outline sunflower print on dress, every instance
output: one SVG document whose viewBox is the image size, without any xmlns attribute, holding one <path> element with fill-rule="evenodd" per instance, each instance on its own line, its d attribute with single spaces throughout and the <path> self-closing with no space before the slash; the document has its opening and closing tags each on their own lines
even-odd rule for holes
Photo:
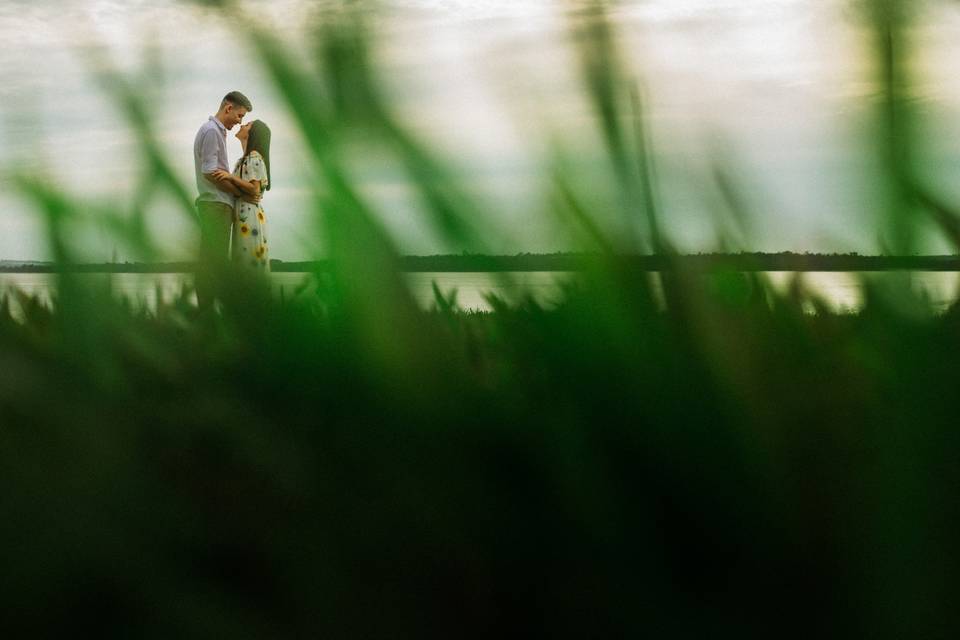
<svg viewBox="0 0 960 640">
<path fill-rule="evenodd" d="M 262 207 L 257 204 L 248 203 L 238 198 L 235 212 L 233 238 L 233 254 L 238 260 L 239 265 L 249 265 L 260 270 L 269 271 L 269 261 L 267 257 L 266 238 L 266 216 Z M 234 174 L 246 181 L 259 180 L 263 183 L 266 179 L 265 164 L 258 153 L 254 152 L 237 163 Z"/>
</svg>

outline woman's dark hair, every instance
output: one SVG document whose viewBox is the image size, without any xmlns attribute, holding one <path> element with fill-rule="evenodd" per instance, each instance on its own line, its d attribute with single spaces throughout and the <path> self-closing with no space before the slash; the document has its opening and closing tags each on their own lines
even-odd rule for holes
<svg viewBox="0 0 960 640">
<path fill-rule="evenodd" d="M 245 163 L 249 156 L 253 151 L 257 151 L 262 157 L 265 164 L 267 176 L 267 183 L 261 186 L 263 190 L 269 190 L 272 184 L 270 166 L 270 148 L 271 132 L 268 126 L 262 120 L 254 120 L 250 129 L 247 144 L 246 154 L 243 159 Z"/>
</svg>

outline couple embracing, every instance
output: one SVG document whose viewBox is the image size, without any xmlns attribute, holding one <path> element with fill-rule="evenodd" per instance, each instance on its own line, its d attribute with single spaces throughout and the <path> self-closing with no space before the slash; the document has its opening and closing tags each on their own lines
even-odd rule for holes
<svg viewBox="0 0 960 640">
<path fill-rule="evenodd" d="M 196 203 L 201 235 L 200 265 L 196 282 L 198 304 L 201 309 L 211 309 L 215 295 L 217 277 L 226 277 L 228 261 L 237 271 L 269 273 L 266 219 L 261 203 L 263 192 L 270 189 L 270 130 L 262 120 L 256 120 L 243 124 L 243 119 L 252 109 L 252 103 L 240 92 L 232 91 L 223 98 L 216 114 L 200 127 L 195 139 L 194 154 L 196 178 L 199 194 Z M 231 170 L 226 149 L 227 133 L 240 124 L 235 136 L 243 146 L 243 156 Z"/>
</svg>

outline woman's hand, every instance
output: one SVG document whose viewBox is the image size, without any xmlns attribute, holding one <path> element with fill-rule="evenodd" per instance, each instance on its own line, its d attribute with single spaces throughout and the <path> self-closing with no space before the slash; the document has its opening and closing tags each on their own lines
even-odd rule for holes
<svg viewBox="0 0 960 640">
<path fill-rule="evenodd" d="M 218 181 L 230 181 L 232 177 L 232 174 L 226 171 L 221 169 L 217 169 L 211 174 L 214 179 Z"/>
</svg>

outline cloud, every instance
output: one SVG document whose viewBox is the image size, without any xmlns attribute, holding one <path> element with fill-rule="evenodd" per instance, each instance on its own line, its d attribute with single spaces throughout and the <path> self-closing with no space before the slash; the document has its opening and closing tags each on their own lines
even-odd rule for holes
<svg viewBox="0 0 960 640">
<path fill-rule="evenodd" d="M 135 145 L 119 112 L 88 77 L 89 66 L 78 52 L 94 43 L 105 43 L 117 63 L 128 72 L 140 70 L 144 44 L 156 40 L 166 74 L 152 118 L 157 133 L 187 185 L 192 184 L 192 136 L 226 91 L 238 87 L 253 98 L 256 116 L 271 122 L 277 187 L 270 195 L 270 212 L 284 229 L 295 228 L 306 207 L 309 184 L 300 171 L 304 154 L 296 128 L 253 57 L 253 49 L 230 27 L 231 15 L 178 0 L 3 0 L 0 13 L 0 137 L 7 157 L 49 156 L 70 184 L 123 194 L 140 172 Z M 683 190 L 680 170 L 698 161 L 698 130 L 715 125 L 744 141 L 756 162 L 758 181 L 769 179 L 792 198 L 788 211 L 827 210 L 832 202 L 851 208 L 852 197 L 835 194 L 843 185 L 818 182 L 818 167 L 827 166 L 842 141 L 828 122 L 841 103 L 852 102 L 873 86 L 864 59 L 857 57 L 855 26 L 843 21 L 834 2 L 803 0 L 637 0 L 610 3 L 630 62 L 644 81 L 653 138 L 676 169 L 670 184 Z M 567 45 L 558 0 L 383 0 L 382 36 L 377 42 L 378 60 L 403 120 L 437 143 L 457 170 L 473 175 L 478 190 L 489 191 L 493 202 L 532 203 L 542 186 L 535 173 L 548 128 L 581 142 L 596 132 L 593 113 L 582 96 Z M 306 24 L 319 9 L 337 5 L 334 0 L 247 0 L 238 6 L 283 31 L 289 43 L 306 43 Z M 952 60 L 959 29 L 956 15 L 928 30 L 939 60 Z M 945 67 L 922 84 L 925 97 L 960 103 L 960 86 Z M 395 166 L 368 178 L 388 214 L 402 178 Z M 524 230 L 538 229 L 532 210 L 509 209 L 521 243 Z M 682 194 L 672 220 L 680 226 L 700 214 Z M 293 259 L 297 240 L 279 236 L 276 257 Z M 584 143 L 583 163 L 596 162 L 595 149 Z M 405 214 L 397 214 L 392 225 L 411 224 Z M 760 168 L 776 166 L 778 176 L 765 176 Z M 1 194 L 5 212 L 18 207 Z M 236 159 L 240 146 L 231 139 L 230 152 Z M 11 245 L 0 243 L 0 259 Z"/>
</svg>

